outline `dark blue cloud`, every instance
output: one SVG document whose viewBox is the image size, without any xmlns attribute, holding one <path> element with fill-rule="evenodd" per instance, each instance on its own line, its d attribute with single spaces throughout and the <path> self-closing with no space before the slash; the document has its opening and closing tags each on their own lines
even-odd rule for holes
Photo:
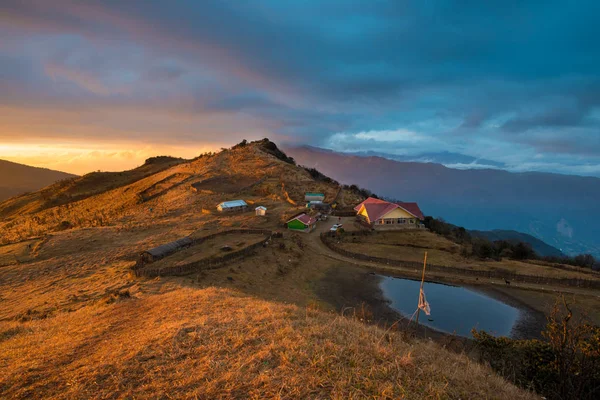
<svg viewBox="0 0 600 400">
<path fill-rule="evenodd" d="M 400 156 L 451 151 L 518 169 L 524 167 L 574 173 L 600 174 L 600 55 L 596 38 L 600 36 L 600 2 L 524 1 L 310 1 L 301 3 L 269 0 L 248 3 L 235 1 L 79 1 L 4 0 L 0 6 L 0 33 L 5 40 L 0 45 L 0 106 L 9 107 L 32 105 L 51 108 L 106 109 L 113 106 L 150 115 L 143 125 L 165 112 L 191 121 L 180 135 L 188 141 L 190 130 L 197 129 L 197 141 L 208 141 L 215 136 L 202 130 L 222 117 L 223 121 L 237 118 L 257 136 L 268 134 L 283 140 L 309 143 L 346 150 L 387 150 Z M 121 113 L 110 122 L 115 134 L 124 134 L 136 124 Z M 175 123 L 168 139 L 176 140 L 181 125 Z M 236 124 L 227 138 L 244 135 Z"/>
</svg>

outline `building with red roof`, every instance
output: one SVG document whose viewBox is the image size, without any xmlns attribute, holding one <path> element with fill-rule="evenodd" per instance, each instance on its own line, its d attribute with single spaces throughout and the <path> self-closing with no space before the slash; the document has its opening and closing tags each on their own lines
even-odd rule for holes
<svg viewBox="0 0 600 400">
<path fill-rule="evenodd" d="M 425 218 L 417 203 L 411 202 L 402 202 L 394 203 L 370 197 L 354 208 L 357 213 L 357 217 L 361 222 L 370 226 L 375 229 L 389 230 L 421 228 L 421 221 Z"/>
</svg>

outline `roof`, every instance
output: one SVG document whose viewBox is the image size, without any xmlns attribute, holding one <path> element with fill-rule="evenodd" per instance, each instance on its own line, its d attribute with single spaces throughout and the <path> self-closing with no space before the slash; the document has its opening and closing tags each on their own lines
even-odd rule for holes
<svg viewBox="0 0 600 400">
<path fill-rule="evenodd" d="M 325 197 L 325 194 L 321 193 L 313 192 L 307 192 L 306 191 L 305 196 L 321 196 Z"/>
<path fill-rule="evenodd" d="M 220 206 L 223 208 L 227 208 L 240 207 L 247 206 L 247 203 L 243 200 L 231 200 L 233 201 L 228 201 L 220 203 L 218 206 Z"/>
<path fill-rule="evenodd" d="M 181 248 L 193 244 L 193 240 L 188 237 L 180 239 L 175 241 L 161 245 L 149 250 L 145 251 L 145 253 L 149 253 L 154 257 L 163 257 L 177 251 Z"/>
<path fill-rule="evenodd" d="M 417 203 L 413 202 L 403 202 L 393 203 L 370 197 L 355 207 L 354 209 L 357 213 L 364 206 L 371 221 L 374 221 L 381 218 L 390 212 L 397 208 L 400 208 L 417 218 L 423 221 L 424 217 Z"/>
<path fill-rule="evenodd" d="M 361 206 L 365 204 L 380 204 L 384 203 L 389 204 L 389 202 L 375 198 L 371 197 L 368 198 L 359 204 L 353 209 L 356 211 L 360 211 Z"/>
<path fill-rule="evenodd" d="M 417 203 L 415 202 L 399 202 L 398 205 L 406 211 L 413 215 L 421 220 L 424 220 L 424 216 Z"/>
<path fill-rule="evenodd" d="M 312 225 L 317 222 L 316 218 L 314 218 L 306 214 L 301 214 L 293 218 L 286 222 L 287 223 L 289 223 L 293 221 L 294 220 L 298 220 L 304 224 L 307 225 Z"/>
<path fill-rule="evenodd" d="M 254 210 L 267 210 L 267 208 L 263 206 L 259 206 Z"/>
</svg>

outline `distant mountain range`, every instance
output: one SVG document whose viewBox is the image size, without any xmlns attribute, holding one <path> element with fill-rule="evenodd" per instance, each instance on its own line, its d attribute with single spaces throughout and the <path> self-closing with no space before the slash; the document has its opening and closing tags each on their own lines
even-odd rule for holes
<svg viewBox="0 0 600 400">
<path fill-rule="evenodd" d="M 75 175 L 48 169 L 33 167 L 3 160 L 0 160 L 0 201 L 31 191 L 36 191 L 59 180 L 75 177 Z"/>
<path fill-rule="evenodd" d="M 358 156 L 310 147 L 288 147 L 284 150 L 301 165 L 312 167 L 345 184 L 356 184 L 383 196 L 406 201 L 417 201 L 426 215 L 441 217 L 452 223 L 463 226 L 471 230 L 514 230 L 532 235 L 568 255 L 591 253 L 600 258 L 600 178 L 534 172 L 514 173 L 496 169 L 452 169 L 436 163 L 408 162 L 398 161 L 378 156 Z"/>
<path fill-rule="evenodd" d="M 459 153 L 448 152 L 423 153 L 415 155 L 399 155 L 369 151 L 358 151 L 350 154 L 365 157 L 381 157 L 397 161 L 408 162 L 435 163 L 441 164 L 449 167 L 453 166 L 460 169 L 465 168 L 494 168 L 503 169 L 507 167 L 504 163 L 482 158 L 478 158 Z M 323 149 L 313 148 L 322 151 Z M 306 146 L 309 148 L 312 146 Z"/>
</svg>

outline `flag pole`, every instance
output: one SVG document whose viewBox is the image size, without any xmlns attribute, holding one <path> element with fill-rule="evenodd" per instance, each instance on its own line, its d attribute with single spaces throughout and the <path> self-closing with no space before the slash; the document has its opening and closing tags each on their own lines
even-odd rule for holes
<svg viewBox="0 0 600 400">
<path fill-rule="evenodd" d="M 427 252 L 425 252 L 424 257 L 424 262 L 423 267 L 421 285 L 420 283 L 419 300 L 420 300 L 421 291 L 422 291 L 424 283 L 424 279 L 426 267 L 427 257 Z M 417 308 L 417 312 L 416 319 L 417 328 L 418 330 L 418 325 L 420 312 L 420 308 L 418 306 Z"/>
</svg>

